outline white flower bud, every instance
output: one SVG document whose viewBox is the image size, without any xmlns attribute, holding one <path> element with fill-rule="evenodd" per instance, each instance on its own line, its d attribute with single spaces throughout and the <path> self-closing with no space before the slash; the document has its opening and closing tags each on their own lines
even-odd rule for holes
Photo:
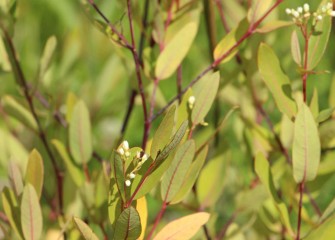
<svg viewBox="0 0 335 240">
<path fill-rule="evenodd" d="M 322 15 L 318 15 L 317 18 L 317 20 L 321 21 L 323 19 Z"/>
<path fill-rule="evenodd" d="M 335 11 L 332 11 L 330 15 L 331 17 L 335 17 Z"/>
<path fill-rule="evenodd" d="M 130 173 L 129 176 L 131 179 L 134 179 L 136 175 L 134 173 Z"/>
<path fill-rule="evenodd" d="M 292 10 L 288 8 L 285 9 L 286 14 L 288 14 L 288 15 L 292 14 Z"/>
<path fill-rule="evenodd" d="M 324 5 L 321 9 L 321 10 L 323 13 L 327 12 L 327 7 L 325 6 Z"/>
<path fill-rule="evenodd" d="M 146 154 L 145 153 L 142 157 L 142 161 L 145 162 L 148 158 L 149 156 Z"/>
<path fill-rule="evenodd" d="M 125 154 L 126 157 L 129 157 L 130 156 L 130 152 L 128 151 L 126 151 Z"/>
<path fill-rule="evenodd" d="M 306 2 L 303 6 L 305 12 L 309 12 L 310 8 L 309 4 L 307 3 Z"/>
<path fill-rule="evenodd" d="M 298 7 L 297 10 L 297 12 L 302 13 L 303 12 L 303 8 L 302 7 Z"/>
<path fill-rule="evenodd" d="M 299 12 L 298 12 L 294 10 L 292 10 L 292 14 L 295 18 L 299 18 L 300 15 Z"/>
<path fill-rule="evenodd" d="M 333 7 L 333 3 L 332 2 L 328 2 L 327 4 L 327 8 L 330 9 L 334 8 Z"/>
<path fill-rule="evenodd" d="M 129 150 L 129 145 L 128 140 L 127 142 L 126 140 L 122 142 L 122 146 L 124 149 L 125 150 Z"/>
<path fill-rule="evenodd" d="M 194 96 L 190 96 L 188 100 L 188 103 L 190 106 L 192 108 L 194 104 L 196 99 L 195 98 Z"/>
<path fill-rule="evenodd" d="M 117 152 L 118 152 L 122 157 L 125 153 L 123 148 L 118 148 Z"/>
<path fill-rule="evenodd" d="M 125 184 L 128 188 L 131 184 L 131 181 L 130 180 L 126 180 L 125 183 Z"/>
</svg>

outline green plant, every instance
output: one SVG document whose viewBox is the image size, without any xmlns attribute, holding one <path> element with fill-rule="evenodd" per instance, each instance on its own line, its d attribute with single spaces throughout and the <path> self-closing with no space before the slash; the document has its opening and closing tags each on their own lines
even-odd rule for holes
<svg viewBox="0 0 335 240">
<path fill-rule="evenodd" d="M 7 239 L 191 239 L 334 239 L 334 191 L 331 184 L 334 178 L 335 116 L 335 86 L 328 71 L 319 69 L 331 69 L 332 48 L 334 35 L 332 31 L 333 4 L 325 0 L 308 4 L 298 0 L 294 4 L 302 6 L 291 10 L 291 2 L 282 0 L 229 1 L 211 0 L 113 1 L 83 0 L 77 3 L 61 0 L 57 3 L 5 0 L 0 3 L 0 69 L 4 84 L 1 90 L 0 153 L 2 187 L 0 215 L 0 235 Z M 70 32 L 65 34 L 52 19 L 40 21 L 54 15 L 61 20 Z M 26 33 L 27 26 L 41 23 L 39 39 L 32 28 Z M 34 41 L 46 43 L 43 52 L 39 53 L 41 46 Z M 52 32 L 42 24 L 53 24 Z M 329 91 L 329 102 L 325 99 Z"/>
</svg>

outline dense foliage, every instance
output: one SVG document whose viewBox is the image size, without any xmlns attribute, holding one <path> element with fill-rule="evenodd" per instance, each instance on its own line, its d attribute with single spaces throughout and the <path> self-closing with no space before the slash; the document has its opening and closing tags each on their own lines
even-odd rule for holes
<svg viewBox="0 0 335 240">
<path fill-rule="evenodd" d="M 335 239 L 335 190 L 332 184 L 335 179 L 335 81 L 334 68 L 335 36 L 331 26 L 335 16 L 334 4 L 328 0 L 310 2 L 281 0 L 118 0 L 44 1 L 0 0 L 0 116 L 0 239 L 249 239 Z"/>
</svg>

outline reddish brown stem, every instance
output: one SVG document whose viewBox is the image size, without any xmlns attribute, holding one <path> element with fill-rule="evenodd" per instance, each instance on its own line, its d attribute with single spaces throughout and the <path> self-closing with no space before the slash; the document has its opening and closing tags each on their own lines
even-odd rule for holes
<svg viewBox="0 0 335 240">
<path fill-rule="evenodd" d="M 301 222 L 302 203 L 303 198 L 304 186 L 304 182 L 303 182 L 299 184 L 299 194 L 300 192 L 299 201 L 299 205 L 298 216 L 297 231 L 296 240 L 300 240 L 300 236 Z"/>
<path fill-rule="evenodd" d="M 150 240 L 152 238 L 153 234 L 159 223 L 165 212 L 167 205 L 168 204 L 164 201 L 160 210 L 157 216 L 156 217 L 154 224 L 151 230 L 148 235 L 147 239 Z"/>
</svg>

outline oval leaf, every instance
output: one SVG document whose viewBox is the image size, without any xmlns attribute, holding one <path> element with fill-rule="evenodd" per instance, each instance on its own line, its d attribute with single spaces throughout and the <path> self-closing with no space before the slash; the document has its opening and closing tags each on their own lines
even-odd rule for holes
<svg viewBox="0 0 335 240">
<path fill-rule="evenodd" d="M 176 34 L 173 38 L 164 49 L 161 53 L 158 58 L 156 67 L 155 72 L 156 77 L 160 80 L 165 79 L 171 76 L 176 70 L 178 66 L 179 66 L 189 50 L 196 35 L 198 27 L 198 23 L 195 21 L 191 21 L 193 22 L 188 23 L 178 32 Z"/>
<path fill-rule="evenodd" d="M 8 171 L 9 177 L 12 187 L 14 190 L 15 194 L 17 197 L 22 193 L 23 189 L 23 185 L 22 176 L 20 171 L 17 165 L 12 161 L 11 160 L 8 166 Z"/>
<path fill-rule="evenodd" d="M 291 40 L 291 51 L 293 59 L 300 67 L 302 62 L 301 56 L 301 52 L 299 40 L 296 30 L 295 29 L 292 33 Z"/>
<path fill-rule="evenodd" d="M 120 239 L 135 240 L 140 236 L 142 229 L 141 231 L 141 226 L 139 214 L 135 208 L 131 206 L 131 207 L 127 208 L 123 211 L 119 217 L 116 222 L 115 229 L 114 238 L 112 239 L 118 240 Z"/>
<path fill-rule="evenodd" d="M 42 157 L 36 149 L 34 149 L 30 154 L 26 171 L 25 179 L 26 183 L 29 183 L 34 187 L 39 198 L 41 197 L 43 185 L 44 177 L 44 166 Z"/>
<path fill-rule="evenodd" d="M 29 183 L 24 187 L 24 188 L 22 200 L 21 205 L 21 223 L 23 234 L 26 240 L 37 240 L 41 238 L 41 237 L 43 226 L 41 207 L 40 206 L 38 197 L 34 187 Z"/>
<path fill-rule="evenodd" d="M 279 60 L 276 55 L 270 47 L 263 43 L 260 46 L 258 53 L 258 67 L 264 81 L 271 92 L 280 111 L 284 113 L 291 119 L 295 116 L 296 112 L 296 107 L 295 103 L 292 98 L 291 93 L 291 87 L 289 78 L 285 75 L 280 66 Z"/>
<path fill-rule="evenodd" d="M 90 159 L 92 154 L 91 131 L 91 127 L 89 113 L 87 108 L 84 102 L 80 100 L 76 104 L 73 111 L 71 120 L 69 128 L 69 134 L 70 150 L 73 157 L 77 164 L 82 164 L 87 163 Z"/>
<path fill-rule="evenodd" d="M 309 108 L 303 103 L 300 108 L 295 120 L 294 127 L 293 155 L 293 162 L 294 178 L 297 183 L 299 183 L 312 180 L 316 177 L 320 160 L 320 153 L 321 149 L 320 144 L 320 139 L 318 134 L 318 130 L 312 114 Z"/>
<path fill-rule="evenodd" d="M 168 224 L 155 236 L 154 240 L 180 239 L 191 239 L 200 229 L 209 220 L 210 214 L 204 212 L 200 212 L 198 213 L 192 214 L 178 219 L 173 221 Z"/>
<path fill-rule="evenodd" d="M 192 162 L 194 156 L 195 150 L 195 145 L 194 140 L 190 140 L 179 146 L 177 150 L 173 160 L 170 166 L 166 172 L 162 180 L 161 189 L 162 198 L 165 202 L 169 203 L 179 190 L 183 182 L 183 180 Z"/>
<path fill-rule="evenodd" d="M 80 219 L 75 217 L 74 216 L 73 220 L 76 226 L 80 232 L 82 236 L 85 240 L 97 240 L 99 239 L 88 225 Z"/>
</svg>

